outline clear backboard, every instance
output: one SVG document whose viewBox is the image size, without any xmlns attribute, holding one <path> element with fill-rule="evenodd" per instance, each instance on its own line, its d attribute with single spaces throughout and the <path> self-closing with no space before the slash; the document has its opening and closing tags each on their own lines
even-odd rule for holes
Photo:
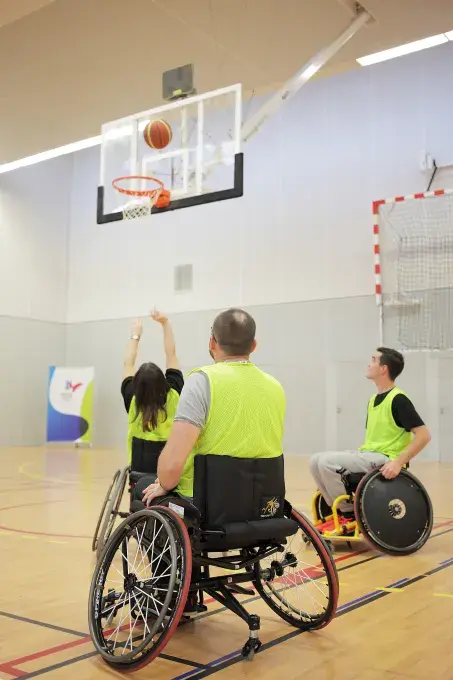
<svg viewBox="0 0 453 680">
<path fill-rule="evenodd" d="M 97 222 L 101 224 L 129 218 L 135 204 L 149 206 L 152 214 L 243 196 L 243 159 L 241 151 L 242 102 L 242 85 L 235 85 L 204 94 L 178 100 L 162 106 L 115 121 L 104 124 L 102 128 L 100 184 L 98 188 Z M 112 184 L 117 178 L 138 177 L 152 177 L 160 181 L 170 193 L 170 204 L 163 208 L 150 205 L 149 198 L 127 196 L 117 191 Z M 160 150 L 153 149 L 145 142 L 143 131 L 151 120 L 164 120 L 171 126 L 172 138 L 168 146 Z M 154 189 L 156 185 L 145 179 L 127 179 L 121 185 L 135 191 Z"/>
</svg>

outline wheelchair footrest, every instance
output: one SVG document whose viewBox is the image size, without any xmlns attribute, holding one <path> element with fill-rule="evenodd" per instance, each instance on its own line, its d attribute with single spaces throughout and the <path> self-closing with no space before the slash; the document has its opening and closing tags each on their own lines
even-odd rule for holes
<svg viewBox="0 0 453 680">
<path fill-rule="evenodd" d="M 322 535 L 329 536 L 342 536 L 350 534 L 353 535 L 356 527 L 356 521 L 348 518 L 339 516 L 338 519 L 340 526 L 340 530 L 336 529 L 334 520 L 332 519 L 320 524 L 316 524 L 316 528 Z"/>
</svg>

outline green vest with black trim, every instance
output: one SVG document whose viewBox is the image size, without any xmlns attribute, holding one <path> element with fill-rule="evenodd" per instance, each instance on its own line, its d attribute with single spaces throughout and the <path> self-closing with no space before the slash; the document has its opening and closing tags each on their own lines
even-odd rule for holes
<svg viewBox="0 0 453 680">
<path fill-rule="evenodd" d="M 387 456 L 392 460 L 397 458 L 408 446 L 412 440 L 413 435 L 397 425 L 393 417 L 392 410 L 392 404 L 395 397 L 400 394 L 407 396 L 401 389 L 394 387 L 379 405 L 374 406 L 376 394 L 369 401 L 365 442 L 358 450 L 363 451 L 378 452 Z"/>
<path fill-rule="evenodd" d="M 180 396 L 176 390 L 171 388 L 168 392 L 166 405 L 167 417 L 159 411 L 157 427 L 150 431 L 143 431 L 143 422 L 141 414 L 137 415 L 135 396 L 132 399 L 128 415 L 128 460 L 130 465 L 132 457 L 132 442 L 134 437 L 139 439 L 146 440 L 166 442 L 168 440 L 173 423 Z"/>
<path fill-rule="evenodd" d="M 284 390 L 277 380 L 259 369 L 252 362 L 221 362 L 205 367 L 196 369 L 191 373 L 201 371 L 208 377 L 210 389 L 210 407 L 206 422 L 186 463 L 176 491 L 182 495 L 193 497 L 194 456 L 198 454 L 211 454 L 224 455 L 242 458 L 271 458 L 281 456 L 283 452 L 283 439 L 286 402 Z"/>
</svg>

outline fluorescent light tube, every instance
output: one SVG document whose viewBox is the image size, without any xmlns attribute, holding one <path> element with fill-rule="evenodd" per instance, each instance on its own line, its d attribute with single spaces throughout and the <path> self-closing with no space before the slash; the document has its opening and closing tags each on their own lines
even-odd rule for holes
<svg viewBox="0 0 453 680">
<path fill-rule="evenodd" d="M 448 42 L 449 39 L 446 34 L 438 34 L 440 35 L 433 36 L 420 40 L 402 45 L 386 50 L 362 57 L 357 59 L 357 62 L 362 66 L 366 66 L 388 60 L 425 49 L 429 48 Z"/>
</svg>

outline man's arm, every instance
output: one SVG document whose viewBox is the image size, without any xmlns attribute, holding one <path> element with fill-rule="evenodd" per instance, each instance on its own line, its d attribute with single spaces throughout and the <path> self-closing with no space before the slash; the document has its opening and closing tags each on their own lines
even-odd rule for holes
<svg viewBox="0 0 453 680">
<path fill-rule="evenodd" d="M 201 372 L 197 372 L 189 376 L 183 388 L 169 439 L 159 458 L 158 467 L 158 481 L 145 489 L 142 500 L 147 506 L 154 498 L 164 495 L 170 490 L 177 486 L 182 474 L 184 466 L 198 438 L 200 432 L 206 422 L 210 405 L 210 393 L 209 382 L 206 375 Z"/>
<path fill-rule="evenodd" d="M 131 333 L 131 337 L 128 343 L 125 354 L 124 361 L 123 379 L 135 375 L 135 364 L 137 356 L 139 343 L 142 333 L 142 321 L 138 318 L 132 323 Z M 133 339 L 133 336 L 139 339 Z"/>
<path fill-rule="evenodd" d="M 397 395 L 394 399 L 392 405 L 392 414 L 397 425 L 413 433 L 414 437 L 406 449 L 399 455 L 397 459 L 388 462 L 382 469 L 383 476 L 389 479 L 396 477 L 404 466 L 424 449 L 431 439 L 430 433 L 411 401 L 404 395 Z"/>
<path fill-rule="evenodd" d="M 422 451 L 427 445 L 431 439 L 430 433 L 427 427 L 424 425 L 412 429 L 412 433 L 414 434 L 414 438 L 409 445 L 406 450 L 401 453 L 397 460 L 401 467 L 401 468 Z"/>
<path fill-rule="evenodd" d="M 164 449 L 159 457 L 158 466 L 158 476 L 159 482 L 162 488 L 168 491 L 176 487 L 181 477 L 184 466 L 199 436 L 200 429 L 194 425 L 183 421 L 178 421 L 173 424 L 170 436 Z"/>
</svg>

